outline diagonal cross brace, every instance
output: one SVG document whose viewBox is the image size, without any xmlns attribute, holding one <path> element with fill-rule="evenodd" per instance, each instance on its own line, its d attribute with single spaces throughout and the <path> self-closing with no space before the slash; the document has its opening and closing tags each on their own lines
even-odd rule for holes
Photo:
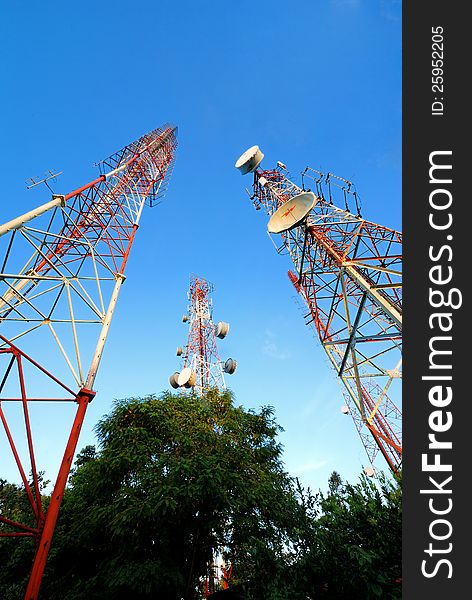
<svg viewBox="0 0 472 600">
<path fill-rule="evenodd" d="M 359 306 L 352 329 L 342 361 L 339 369 L 338 376 L 341 377 L 344 370 L 347 359 L 350 351 L 353 346 L 353 344 L 358 325 L 359 325 L 360 319 L 367 296 L 367 292 L 364 290 Z"/>
</svg>

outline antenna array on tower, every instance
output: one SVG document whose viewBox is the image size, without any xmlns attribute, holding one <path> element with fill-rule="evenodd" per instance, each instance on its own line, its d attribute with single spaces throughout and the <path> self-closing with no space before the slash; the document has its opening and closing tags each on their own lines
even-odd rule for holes
<svg viewBox="0 0 472 600">
<path fill-rule="evenodd" d="M 277 251 L 285 250 L 291 257 L 295 270 L 289 272 L 289 277 L 307 307 L 306 320 L 315 330 L 338 376 L 343 381 L 347 405 L 341 409 L 344 414 L 351 414 L 371 462 L 381 453 L 393 472 L 399 472 L 402 461 L 401 422 L 401 342 L 402 309 L 401 298 L 402 266 L 402 233 L 361 218 L 357 194 L 351 181 L 307 167 L 302 174 L 302 187 L 292 182 L 283 163 L 278 162 L 275 169 L 265 170 L 260 167 L 263 155 L 258 146 L 252 146 L 236 162 L 235 167 L 244 175 L 253 172 L 253 192 L 250 196 L 256 208 L 264 207 L 270 217 L 268 233 L 279 234 L 282 242 Z M 342 193 L 344 208 L 337 207 L 333 197 L 334 189 Z M 315 192 L 305 188 L 305 179 L 314 182 Z M 355 213 L 350 211 L 349 199 L 355 200 Z M 368 474 L 374 473 L 369 466 Z"/>
<path fill-rule="evenodd" d="M 211 294 L 214 290 L 214 285 L 202 278 L 192 274 L 190 278 L 190 285 L 188 294 L 189 304 L 187 313 L 183 315 L 182 321 L 189 324 L 188 340 L 186 346 L 177 348 L 176 354 L 183 359 L 182 371 L 173 373 L 168 380 L 173 389 L 184 388 L 193 388 L 198 395 L 204 395 L 210 388 L 225 389 L 224 373 L 231 374 L 235 372 L 237 364 L 235 360 L 230 358 L 223 363 L 219 357 L 216 338 L 223 339 L 227 336 L 230 328 L 229 323 L 221 321 L 215 324 L 212 315 L 213 311 Z"/>
</svg>

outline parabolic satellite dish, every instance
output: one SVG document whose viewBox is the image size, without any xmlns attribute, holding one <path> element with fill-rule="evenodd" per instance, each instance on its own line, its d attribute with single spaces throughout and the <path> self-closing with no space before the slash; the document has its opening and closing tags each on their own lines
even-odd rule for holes
<svg viewBox="0 0 472 600">
<path fill-rule="evenodd" d="M 215 327 L 215 334 L 218 338 L 222 339 L 225 338 L 229 331 L 230 327 L 229 323 L 219 321 Z"/>
<path fill-rule="evenodd" d="M 179 372 L 174 372 L 169 378 L 169 382 L 172 388 L 176 389 L 179 387 L 178 380 Z"/>
<path fill-rule="evenodd" d="M 268 224 L 268 231 L 272 233 L 280 233 L 298 225 L 308 214 L 316 203 L 317 198 L 313 192 L 305 192 L 295 196 L 281 206 L 271 217 Z"/>
<path fill-rule="evenodd" d="M 189 388 L 194 386 L 196 382 L 196 374 L 190 367 L 186 367 L 179 373 L 177 381 L 179 386 Z"/>
<path fill-rule="evenodd" d="M 244 175 L 255 170 L 262 160 L 264 155 L 256 144 L 250 148 L 243 153 L 235 163 L 235 167 Z"/>
<path fill-rule="evenodd" d="M 224 364 L 224 372 L 228 374 L 232 374 L 236 371 L 237 365 L 237 361 L 231 358 L 228 358 Z"/>
</svg>

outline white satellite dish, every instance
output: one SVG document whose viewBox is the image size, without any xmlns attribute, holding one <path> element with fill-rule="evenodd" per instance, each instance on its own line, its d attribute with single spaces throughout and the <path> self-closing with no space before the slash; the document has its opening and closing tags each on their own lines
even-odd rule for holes
<svg viewBox="0 0 472 600">
<path fill-rule="evenodd" d="M 367 477 L 373 477 L 375 474 L 375 470 L 370 466 L 368 466 L 364 468 L 364 472 Z"/>
<path fill-rule="evenodd" d="M 225 361 L 224 365 L 224 369 L 223 367 L 224 372 L 228 374 L 232 374 L 236 371 L 237 365 L 237 361 L 231 358 L 229 358 Z"/>
<path fill-rule="evenodd" d="M 177 381 L 179 386 L 189 388 L 195 386 L 196 380 L 196 373 L 190 367 L 186 367 L 179 373 Z"/>
<path fill-rule="evenodd" d="M 235 164 L 235 167 L 244 175 L 255 170 L 262 160 L 264 155 L 256 144 L 250 148 L 243 153 L 238 159 Z"/>
<path fill-rule="evenodd" d="M 350 413 L 350 410 L 348 406 L 347 405 L 343 405 L 341 408 L 341 412 L 346 415 Z"/>
<path fill-rule="evenodd" d="M 229 323 L 219 321 L 215 327 L 215 336 L 221 339 L 225 338 L 229 331 L 230 327 Z"/>
<path fill-rule="evenodd" d="M 169 378 L 169 382 L 172 388 L 176 389 L 179 387 L 178 380 L 179 372 L 174 372 Z"/>
<path fill-rule="evenodd" d="M 308 214 L 316 203 L 317 198 L 313 192 L 305 192 L 295 196 L 281 206 L 271 217 L 268 224 L 268 231 L 271 233 L 280 233 L 289 229 L 299 224 Z"/>
</svg>

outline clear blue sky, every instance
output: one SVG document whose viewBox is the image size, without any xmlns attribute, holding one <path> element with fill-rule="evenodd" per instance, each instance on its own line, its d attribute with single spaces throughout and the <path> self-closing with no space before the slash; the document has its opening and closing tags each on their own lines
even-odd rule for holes
<svg viewBox="0 0 472 600">
<path fill-rule="evenodd" d="M 339 412 L 343 403 L 340 385 L 319 343 L 304 323 L 286 274 L 289 258 L 278 256 L 266 234 L 266 215 L 253 209 L 243 189 L 251 182 L 234 170 L 234 162 L 247 147 L 258 143 L 265 153 L 264 166 L 282 160 L 295 175 L 308 164 L 355 181 L 366 218 L 401 230 L 401 3 L 393 0 L 329 0 L 234 2 L 109 1 L 72 3 L 49 1 L 12 3 L 1 9 L 0 30 L 3 69 L 0 105 L 2 200 L 2 222 L 50 199 L 46 188 L 26 191 L 24 180 L 52 168 L 64 171 L 54 190 L 63 194 L 96 177 L 92 164 L 168 120 L 179 127 L 179 150 L 173 177 L 163 204 L 145 213 L 127 269 L 127 276 L 96 384 L 98 393 L 87 414 L 79 446 L 94 442 L 93 425 L 110 409 L 113 399 L 168 390 L 167 376 L 179 367 L 174 347 L 185 343 L 187 330 L 180 318 L 186 307 L 189 272 L 194 272 L 214 282 L 214 317 L 231 322 L 231 334 L 219 344 L 222 359 L 231 356 L 238 360 L 238 372 L 227 380 L 240 403 L 249 408 L 271 403 L 285 432 L 281 436 L 287 470 L 315 489 L 324 487 L 332 469 L 354 481 L 367 461 L 352 420 Z M 35 434 L 40 466 L 52 477 L 63 451 L 59 443 L 70 424 L 62 414 Z"/>
</svg>

